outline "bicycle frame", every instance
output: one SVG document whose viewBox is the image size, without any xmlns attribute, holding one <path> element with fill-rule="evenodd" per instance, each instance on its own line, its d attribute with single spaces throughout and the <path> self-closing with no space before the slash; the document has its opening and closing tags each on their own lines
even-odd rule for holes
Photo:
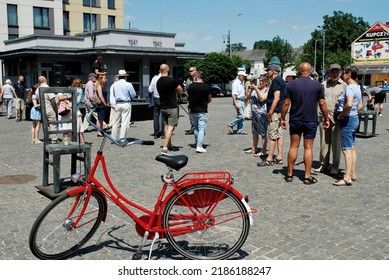
<svg viewBox="0 0 389 280">
<path fill-rule="evenodd" d="M 205 183 L 222 187 L 225 191 L 216 199 L 217 203 L 212 203 L 212 207 L 206 211 L 211 212 L 224 197 L 225 193 L 229 191 L 233 192 L 240 200 L 245 201 L 242 195 L 232 187 L 233 180 L 231 176 L 228 172 L 191 172 L 184 175 L 175 183 L 170 170 L 165 179 L 159 195 L 153 210 L 148 209 L 130 200 L 119 192 L 110 179 L 102 150 L 100 149 L 97 154 L 94 163 L 87 179 L 85 185 L 67 190 L 68 195 L 82 192 L 86 194 L 86 203 L 84 203 L 83 208 L 79 217 L 72 226 L 76 228 L 78 223 L 85 211 L 87 203 L 91 194 L 93 186 L 106 197 L 107 197 L 135 221 L 138 226 L 142 228 L 144 232 L 154 233 L 158 232 L 162 238 L 166 231 L 184 234 L 188 231 L 205 229 L 202 227 L 198 228 L 188 227 L 169 229 L 163 229 L 161 225 L 162 212 L 167 201 L 175 194 L 179 194 L 185 204 L 193 215 L 191 218 L 200 219 L 196 215 L 197 211 L 195 209 L 197 205 L 190 205 L 185 197 L 181 194 L 180 190 L 195 183 L 200 184 Z M 104 175 L 109 187 L 109 189 L 100 182 L 94 176 L 97 168 L 101 163 Z M 137 216 L 130 208 L 130 206 L 149 216 L 149 219 L 141 218 L 145 216 Z M 247 213 L 244 215 L 250 215 L 250 222 L 252 223 L 252 211 L 245 202 Z M 173 190 L 166 195 L 167 186 L 172 186 Z M 152 239 L 155 234 L 150 234 L 147 239 Z M 103 221 L 105 221 L 106 213 L 104 213 Z M 218 175 L 212 179 L 211 175 Z M 200 206 L 205 208 L 205 205 Z M 238 216 L 229 220 L 239 217 Z"/>
</svg>

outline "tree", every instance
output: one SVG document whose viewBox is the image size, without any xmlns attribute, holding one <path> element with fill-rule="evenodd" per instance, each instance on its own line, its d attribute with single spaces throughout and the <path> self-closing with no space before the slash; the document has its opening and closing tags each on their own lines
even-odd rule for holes
<svg viewBox="0 0 389 280">
<path fill-rule="evenodd" d="M 231 52 L 239 51 L 243 51 L 247 49 L 248 48 L 242 45 L 244 44 L 240 43 L 235 43 L 231 44 Z M 226 52 L 229 52 L 229 45 L 227 45 L 226 50 Z"/>
<path fill-rule="evenodd" d="M 285 40 L 282 39 L 278 36 L 274 38 L 273 39 L 268 46 L 266 54 L 265 53 L 264 65 L 268 65 L 271 58 L 275 55 L 280 59 L 281 65 L 280 64 L 281 69 L 284 69 L 292 65 L 292 64 L 294 60 L 294 54 L 293 49 L 290 43 Z"/>
<path fill-rule="evenodd" d="M 306 42 L 303 47 L 303 53 L 296 59 L 295 64 L 296 68 L 301 62 L 307 61 L 314 65 L 315 47 L 315 41 L 317 46 L 316 51 L 316 69 L 313 69 L 320 73 L 323 66 L 322 60 L 323 54 L 322 48 L 323 40 L 323 35 L 325 32 L 325 59 L 324 64 L 325 68 L 334 63 L 340 64 L 343 67 L 352 63 L 351 52 L 351 43 L 367 30 L 369 28 L 369 24 L 360 17 L 355 17 L 351 14 L 338 11 L 334 11 L 332 16 L 327 15 L 323 17 L 323 25 L 311 33 L 311 39 Z"/>
<path fill-rule="evenodd" d="M 253 46 L 253 50 L 261 50 L 268 49 L 270 45 L 272 42 L 268 40 L 259 40 L 261 41 L 256 41 Z"/>
<path fill-rule="evenodd" d="M 232 62 L 228 55 L 214 52 L 206 54 L 204 60 L 190 60 L 185 63 L 185 69 L 189 69 L 190 66 L 194 66 L 198 70 L 203 72 L 205 82 L 210 84 L 217 83 L 227 83 L 235 78 L 237 73 L 237 68 Z M 186 76 L 189 76 L 189 73 L 186 73 Z"/>
<path fill-rule="evenodd" d="M 231 60 L 231 61 L 236 68 L 237 69 L 242 67 L 245 66 L 246 72 L 249 73 L 250 73 L 251 65 L 249 61 L 245 60 L 240 57 L 236 55 L 232 55 Z"/>
</svg>

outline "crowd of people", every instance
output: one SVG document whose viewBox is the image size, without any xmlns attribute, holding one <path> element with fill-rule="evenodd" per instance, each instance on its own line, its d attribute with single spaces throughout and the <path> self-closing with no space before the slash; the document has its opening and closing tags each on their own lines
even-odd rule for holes
<svg viewBox="0 0 389 280">
<path fill-rule="evenodd" d="M 71 119 L 71 107 L 77 105 L 77 128 L 78 142 L 85 143 L 84 131 L 90 126 L 86 119 L 86 115 L 93 106 L 101 105 L 102 107 L 95 115 L 96 125 L 100 128 L 112 127 L 112 137 L 116 139 L 125 138 L 130 125 L 131 111 L 131 105 L 130 101 L 137 95 L 132 84 L 126 81 L 128 75 L 125 70 L 119 70 L 111 87 L 107 88 L 107 69 L 105 65 L 102 65 L 102 57 L 98 55 L 92 66 L 91 72 L 88 76 L 88 81 L 84 84 L 82 80 L 78 78 L 72 79 L 68 84 L 70 87 L 75 88 L 77 104 L 72 104 L 72 94 L 68 93 L 60 93 L 56 95 L 53 93 L 45 94 L 44 98 L 41 100 L 39 92 L 41 87 L 49 87 L 46 76 L 39 76 L 36 84 L 31 89 L 25 86 L 23 75 L 19 75 L 17 82 L 13 84 L 11 80 L 7 79 L 3 87 L 0 84 L 0 105 L 4 104 L 6 111 L 6 115 L 8 119 L 16 119 L 16 123 L 22 121 L 24 115 L 26 120 L 32 120 L 31 135 L 31 144 L 39 144 L 43 143 L 40 136 L 42 124 L 42 118 L 46 118 L 49 122 L 48 129 L 51 131 L 56 131 L 60 128 L 68 130 L 72 130 L 71 123 L 65 123 Z M 71 133 L 67 133 L 61 136 L 54 133 L 49 135 L 50 139 L 50 144 L 56 144 L 66 138 L 71 138 Z M 45 114 L 43 117 L 41 107 L 45 105 Z M 64 121 L 65 122 L 57 124 L 51 121 Z M 97 137 L 103 136 L 98 130 Z M 43 99 L 44 104 L 41 104 Z"/>
<path fill-rule="evenodd" d="M 290 145 L 287 157 L 287 171 L 284 175 L 285 182 L 292 182 L 294 177 L 294 165 L 298 155 L 298 149 L 303 136 L 305 174 L 302 182 L 308 185 L 317 183 L 317 179 L 311 175 L 313 159 L 313 144 L 318 129 L 320 137 L 319 167 L 313 170 L 317 173 L 328 173 L 334 176 L 339 175 L 340 158 L 343 153 L 345 164 L 344 176 L 332 184 L 339 186 L 349 186 L 357 180 L 356 167 L 357 158 L 355 146 L 355 135 L 359 124 L 358 113 L 362 108 L 362 98 L 363 90 L 357 81 L 358 71 L 355 67 L 346 67 L 343 72 L 339 64 L 330 65 L 326 79 L 321 83 L 313 76 L 312 66 L 306 62 L 299 65 L 297 79 L 287 83 L 281 78 L 279 65 L 268 65 L 266 72 L 257 79 L 243 71 L 239 71 L 232 85 L 232 100 L 236 115 L 234 119 L 227 123 L 227 134 L 247 135 L 244 122 L 251 119 L 251 131 L 252 137 L 251 148 L 244 152 L 260 158 L 257 167 L 266 167 L 284 164 L 284 132 L 289 124 Z M 71 86 L 76 88 L 78 106 L 83 102 L 86 106 L 85 112 L 77 109 L 77 131 L 80 143 L 85 143 L 84 130 L 89 126 L 83 119 L 92 107 L 98 105 L 104 106 L 95 115 L 98 128 L 112 127 L 111 136 L 116 140 L 127 137 L 131 118 L 131 102 L 136 95 L 133 85 L 127 81 L 128 73 L 124 70 L 119 70 L 111 87 L 107 88 L 107 69 L 102 63 L 102 57 L 97 57 L 85 84 L 79 79 L 73 79 Z M 0 90 L 1 101 L 5 104 L 8 119 L 15 117 L 17 122 L 21 121 L 25 108 L 29 107 L 32 122 L 31 135 L 31 144 L 43 143 L 39 138 L 42 118 L 46 117 L 50 120 L 63 119 L 71 117 L 57 113 L 63 102 L 70 103 L 73 97 L 69 94 L 49 95 L 45 98 L 46 116 L 41 116 L 39 92 L 40 87 L 48 87 L 45 76 L 39 76 L 37 84 L 32 88 L 24 87 L 24 78 L 21 74 L 14 86 L 8 78 Z M 155 139 L 163 138 L 161 153 L 165 155 L 173 155 L 177 149 L 172 143 L 173 133 L 179 122 L 179 108 L 178 97 L 185 91 L 179 82 L 169 75 L 170 70 L 168 64 L 161 64 L 158 75 L 152 78 L 149 87 L 150 106 L 153 107 L 153 135 Z M 191 126 L 186 134 L 194 134 L 196 153 L 205 153 L 204 140 L 208 117 L 208 105 L 212 100 L 211 90 L 202 71 L 192 66 L 188 69 L 190 75 L 185 88 L 188 99 L 188 112 Z M 380 90 L 371 90 L 368 94 L 368 100 L 376 99 Z M 50 143 L 56 143 L 60 140 L 54 133 Z M 376 109 L 383 113 L 378 99 Z M 51 124 L 50 130 L 56 130 L 55 125 Z M 97 137 L 103 136 L 98 130 Z M 289 123 L 285 120 L 288 114 Z"/>
<path fill-rule="evenodd" d="M 334 186 L 350 186 L 356 179 L 356 163 L 357 159 L 355 146 L 356 134 L 359 124 L 358 112 L 363 108 L 362 97 L 363 89 L 357 81 L 358 71 L 355 67 L 346 67 L 343 72 L 339 64 L 330 65 L 327 78 L 321 83 L 317 79 L 311 65 L 305 61 L 299 66 L 297 79 L 287 83 L 280 77 L 280 67 L 276 65 L 269 65 L 266 69 L 266 74 L 260 76 L 257 84 L 243 71 L 238 72 L 237 78 L 234 82 L 232 88 L 232 98 L 236 116 L 231 122 L 227 123 L 228 134 L 247 134 L 244 130 L 244 120 L 251 119 L 252 147 L 244 152 L 262 158 L 257 164 L 260 168 L 279 164 L 283 165 L 284 131 L 287 127 L 286 117 L 289 112 L 289 123 L 290 145 L 287 157 L 287 171 L 283 178 L 287 182 L 292 182 L 294 177 L 294 165 L 298 155 L 298 150 L 302 136 L 304 152 L 303 157 L 305 168 L 303 183 L 309 185 L 317 183 L 317 179 L 311 175 L 313 159 L 313 144 L 318 128 L 320 133 L 320 148 L 319 157 L 320 167 L 313 170 L 318 173 L 328 173 L 333 176 L 339 176 L 339 167 L 341 154 L 344 154 L 345 170 L 343 177 L 333 182 Z M 248 100 L 251 104 L 251 113 L 249 117 L 245 110 Z M 261 147 L 258 152 L 258 144 L 261 135 Z M 383 111 L 378 105 L 375 109 Z M 233 129 L 236 124 L 237 130 Z M 330 156 L 332 152 L 332 163 Z"/>
</svg>

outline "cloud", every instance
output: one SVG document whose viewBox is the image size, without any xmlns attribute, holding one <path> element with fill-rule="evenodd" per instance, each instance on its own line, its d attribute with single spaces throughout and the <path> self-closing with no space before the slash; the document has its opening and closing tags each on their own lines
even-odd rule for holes
<svg viewBox="0 0 389 280">
<path fill-rule="evenodd" d="M 192 40 L 196 39 L 196 35 L 194 33 L 184 32 L 180 32 L 176 34 L 176 38 L 182 40 Z"/>
<path fill-rule="evenodd" d="M 204 37 L 203 38 L 202 36 L 201 41 L 206 42 L 208 42 L 212 40 L 214 38 L 210 35 Z"/>
<path fill-rule="evenodd" d="M 286 24 L 286 27 L 290 29 L 295 31 L 304 30 L 311 30 L 315 28 L 313 25 L 306 25 L 300 26 L 302 25 L 294 24 L 290 25 Z"/>
<path fill-rule="evenodd" d="M 274 24 L 278 24 L 279 22 L 279 20 L 277 19 L 270 19 L 269 21 L 268 19 L 268 24 L 273 25 Z"/>
</svg>

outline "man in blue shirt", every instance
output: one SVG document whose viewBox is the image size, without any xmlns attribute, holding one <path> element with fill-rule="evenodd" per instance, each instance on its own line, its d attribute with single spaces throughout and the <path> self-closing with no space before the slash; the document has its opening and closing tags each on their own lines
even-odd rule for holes
<svg viewBox="0 0 389 280">
<path fill-rule="evenodd" d="M 270 143 L 269 146 L 269 153 L 266 159 L 256 165 L 260 166 L 272 166 L 274 162 L 275 164 L 283 164 L 283 147 L 284 143 L 283 136 L 283 129 L 281 128 L 279 120 L 283 101 L 285 99 L 286 83 L 279 74 L 280 70 L 279 66 L 274 64 L 270 64 L 266 70 L 267 71 L 267 75 L 271 80 L 271 84 L 269 88 L 268 95 L 266 100 L 268 120 L 268 135 Z M 277 146 L 278 155 L 274 158 L 274 153 Z"/>
<path fill-rule="evenodd" d="M 317 106 L 319 105 L 321 111 L 324 118 L 323 128 L 328 128 L 330 124 L 329 121 L 328 112 L 324 96 L 324 89 L 322 85 L 316 81 L 310 78 L 312 68 L 309 63 L 305 62 L 299 65 L 299 78 L 288 83 L 286 90 L 286 97 L 283 103 L 281 115 L 281 127 L 286 130 L 286 122 L 285 118 L 290 105 L 291 106 L 289 114 L 290 147 L 288 155 L 288 170 L 286 176 L 284 177 L 286 182 L 292 182 L 294 165 L 296 160 L 302 134 L 304 138 L 304 159 L 305 171 L 304 184 L 313 184 L 318 181 L 310 175 L 313 158 L 313 145 L 318 125 L 318 117 Z"/>
</svg>

